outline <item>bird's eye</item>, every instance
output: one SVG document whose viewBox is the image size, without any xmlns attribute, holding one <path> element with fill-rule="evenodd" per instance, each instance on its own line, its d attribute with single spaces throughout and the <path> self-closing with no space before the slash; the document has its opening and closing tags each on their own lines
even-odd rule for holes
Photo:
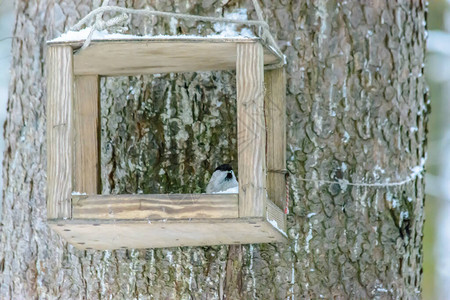
<svg viewBox="0 0 450 300">
<path fill-rule="evenodd" d="M 226 179 L 232 179 L 232 174 L 233 173 L 229 172 L 226 177 Z"/>
</svg>

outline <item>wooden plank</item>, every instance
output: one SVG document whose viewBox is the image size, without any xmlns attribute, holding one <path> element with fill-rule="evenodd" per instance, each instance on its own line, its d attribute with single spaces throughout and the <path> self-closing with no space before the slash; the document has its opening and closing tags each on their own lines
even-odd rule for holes
<svg viewBox="0 0 450 300">
<path fill-rule="evenodd" d="M 73 219 L 137 219 L 160 220 L 164 219 L 221 218 L 238 218 L 238 194 L 168 194 L 142 195 L 105 195 L 73 196 Z"/>
<path fill-rule="evenodd" d="M 250 39 L 226 39 L 222 40 L 192 39 L 165 39 L 161 40 L 115 40 L 93 41 L 88 48 L 78 52 L 74 56 L 74 71 L 76 75 L 107 75 L 111 76 L 177 72 L 203 71 L 214 70 L 231 70 L 236 68 L 236 50 L 237 40 L 241 43 L 255 44 L 258 40 Z M 265 48 L 266 53 L 265 60 L 266 64 L 278 63 L 281 59 L 269 49 Z"/>
<path fill-rule="evenodd" d="M 74 111 L 73 153 L 73 170 L 74 174 L 73 183 L 73 191 L 90 194 L 95 194 L 99 193 L 100 182 L 99 141 L 99 130 L 100 126 L 99 121 L 99 77 L 95 75 L 87 76 L 75 76 L 74 93 L 74 103 L 73 107 Z"/>
<path fill-rule="evenodd" d="M 278 206 L 268 199 L 266 201 L 267 208 L 266 209 L 266 218 L 268 222 L 278 230 L 283 232 L 283 234 L 286 234 L 287 230 L 287 220 L 286 215 L 283 210 L 281 210 Z"/>
<path fill-rule="evenodd" d="M 249 218 L 245 219 L 194 219 L 190 221 L 169 220 L 165 221 L 149 222 L 147 220 L 131 221 L 119 220 L 115 221 L 107 220 L 48 220 L 51 228 L 76 247 L 82 249 L 90 249 L 107 250 L 125 248 L 133 248 L 137 249 L 152 248 L 218 245 L 281 242 L 286 242 L 287 238 L 263 218 Z"/>
<path fill-rule="evenodd" d="M 267 151 L 266 155 L 267 165 L 267 186 L 268 196 L 279 208 L 284 209 L 286 202 L 286 187 L 285 174 L 279 171 L 286 170 L 286 90 L 285 73 L 284 68 L 270 70 L 265 72 L 265 112 L 267 132 Z"/>
<path fill-rule="evenodd" d="M 237 84 L 237 113 L 238 161 L 239 183 L 239 217 L 244 217 L 263 216 L 265 207 L 264 203 L 266 196 L 266 178 L 265 151 L 266 144 L 264 112 L 264 79 L 263 50 L 261 45 L 257 43 L 255 44 L 238 44 L 237 49 L 236 76 Z"/>
<path fill-rule="evenodd" d="M 47 212 L 48 218 L 69 218 L 71 214 L 72 172 L 72 139 L 71 135 L 72 123 L 73 79 L 73 51 L 71 47 L 67 46 L 60 47 L 49 47 L 47 51 Z"/>
</svg>

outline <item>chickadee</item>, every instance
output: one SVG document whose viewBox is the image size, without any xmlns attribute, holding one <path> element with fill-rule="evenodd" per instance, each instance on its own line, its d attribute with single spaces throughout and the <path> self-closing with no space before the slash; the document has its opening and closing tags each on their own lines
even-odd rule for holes
<svg viewBox="0 0 450 300">
<path fill-rule="evenodd" d="M 206 193 L 215 193 L 222 192 L 226 191 L 230 193 L 238 193 L 238 183 L 231 167 L 229 164 L 222 164 L 216 168 L 206 188 Z"/>
</svg>

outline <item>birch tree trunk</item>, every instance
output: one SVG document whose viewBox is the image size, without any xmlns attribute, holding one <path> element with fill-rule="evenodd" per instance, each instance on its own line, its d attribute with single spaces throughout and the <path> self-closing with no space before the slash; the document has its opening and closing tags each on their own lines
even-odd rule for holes
<svg viewBox="0 0 450 300">
<path fill-rule="evenodd" d="M 425 1 L 313 1 L 263 0 L 263 8 L 271 29 L 287 58 L 287 87 L 288 167 L 290 171 L 289 243 L 161 249 L 102 251 L 79 251 L 63 241 L 47 227 L 45 202 L 46 178 L 45 110 L 46 106 L 44 55 L 45 42 L 63 32 L 91 10 L 91 1 L 44 0 L 16 1 L 17 17 L 12 48 L 13 57 L 7 121 L 5 127 L 6 147 L 3 176 L 5 181 L 0 251 L 0 298 L 123 299 L 370 299 L 419 299 L 421 290 L 424 183 L 422 179 L 394 188 L 355 187 L 306 181 L 301 179 L 347 180 L 366 183 L 402 180 L 411 174 L 411 168 L 420 165 L 425 156 L 426 126 L 428 111 L 423 70 L 426 31 L 425 24 Z M 237 166 L 235 72 L 201 72 L 152 76 L 105 78 L 101 80 L 101 144 L 103 193 L 132 193 L 203 192 L 216 165 L 229 162 Z M 111 5 L 218 16 L 238 8 L 246 8 L 250 18 L 257 18 L 250 1 L 110 1 Z M 212 34 L 215 27 L 208 23 L 132 17 L 129 24 L 131 34 Z"/>
</svg>

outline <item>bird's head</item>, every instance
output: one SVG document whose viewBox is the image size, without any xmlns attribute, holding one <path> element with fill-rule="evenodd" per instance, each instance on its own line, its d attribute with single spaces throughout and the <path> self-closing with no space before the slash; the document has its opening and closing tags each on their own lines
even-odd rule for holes
<svg viewBox="0 0 450 300">
<path fill-rule="evenodd" d="M 230 188 L 237 187 L 238 185 L 237 181 L 231 166 L 228 164 L 222 164 L 216 168 L 212 175 L 209 183 L 206 189 L 206 192 L 209 193 L 219 192 L 227 190 Z"/>
</svg>

